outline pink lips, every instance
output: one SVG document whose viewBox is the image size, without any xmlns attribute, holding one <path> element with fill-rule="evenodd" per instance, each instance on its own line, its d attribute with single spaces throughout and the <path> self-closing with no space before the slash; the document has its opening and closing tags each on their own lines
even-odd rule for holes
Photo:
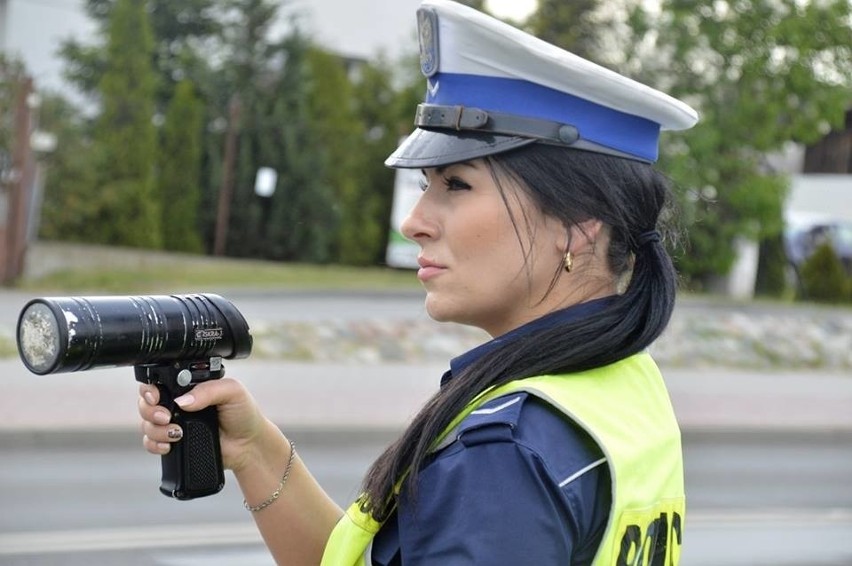
<svg viewBox="0 0 852 566">
<path fill-rule="evenodd" d="M 417 277 L 422 283 L 433 278 L 446 270 L 446 268 L 427 259 L 420 257 L 419 256 L 418 261 L 420 268 L 417 273 Z"/>
</svg>

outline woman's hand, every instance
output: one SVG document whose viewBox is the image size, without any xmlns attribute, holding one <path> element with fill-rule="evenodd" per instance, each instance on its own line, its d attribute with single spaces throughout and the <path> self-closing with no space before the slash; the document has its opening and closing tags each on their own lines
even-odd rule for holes
<svg viewBox="0 0 852 566">
<path fill-rule="evenodd" d="M 202 383 L 174 401 L 186 412 L 198 411 L 212 405 L 217 406 L 220 430 L 220 442 L 224 467 L 233 471 L 248 505 L 257 506 L 268 499 L 276 489 L 283 490 L 273 503 L 252 514 L 265 541 L 278 564 L 315 565 L 320 563 L 327 540 L 343 512 L 316 482 L 279 429 L 261 413 L 254 399 L 238 381 L 225 378 Z M 140 388 L 139 413 L 142 418 L 143 444 L 150 453 L 162 455 L 168 453 L 172 443 L 183 437 L 179 426 L 169 422 L 171 416 L 166 408 L 157 405 L 159 395 L 156 386 L 143 384 Z M 286 474 L 286 485 L 281 486 Z"/>
<path fill-rule="evenodd" d="M 258 443 L 263 432 L 268 429 L 268 422 L 259 409 L 255 401 L 240 382 L 228 378 L 199 383 L 191 391 L 174 400 L 182 409 L 189 412 L 197 411 L 212 405 L 217 405 L 220 431 L 220 441 L 224 468 L 237 471 L 248 463 L 254 445 Z M 172 416 L 165 407 L 159 406 L 159 391 L 155 385 L 141 384 L 138 405 L 139 413 L 142 418 L 143 445 L 149 453 L 162 455 L 170 452 L 171 444 L 182 438 L 183 432 L 177 424 L 168 424 Z"/>
</svg>

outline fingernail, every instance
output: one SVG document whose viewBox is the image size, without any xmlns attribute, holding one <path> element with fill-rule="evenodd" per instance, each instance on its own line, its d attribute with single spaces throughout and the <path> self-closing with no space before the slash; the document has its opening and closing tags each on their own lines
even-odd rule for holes
<svg viewBox="0 0 852 566">
<path fill-rule="evenodd" d="M 180 406 L 184 407 L 191 404 L 195 401 L 194 396 L 190 394 L 185 394 L 174 399 L 175 403 Z"/>
<path fill-rule="evenodd" d="M 154 399 L 153 394 L 149 391 L 144 393 L 144 397 L 147 402 L 151 405 L 155 405 L 156 403 Z"/>
<path fill-rule="evenodd" d="M 182 439 L 183 433 L 182 429 L 178 428 L 172 428 L 167 431 L 167 434 L 168 438 L 176 440 Z"/>
<path fill-rule="evenodd" d="M 162 411 L 158 411 L 153 414 L 153 418 L 156 423 L 161 424 L 168 424 L 170 421 L 170 417 L 168 413 Z"/>
</svg>

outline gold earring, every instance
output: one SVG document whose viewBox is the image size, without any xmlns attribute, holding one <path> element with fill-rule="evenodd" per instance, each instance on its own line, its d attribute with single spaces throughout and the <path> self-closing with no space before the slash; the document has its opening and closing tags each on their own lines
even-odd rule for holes
<svg viewBox="0 0 852 566">
<path fill-rule="evenodd" d="M 570 250 L 565 253 L 564 260 L 564 267 L 565 271 L 570 273 L 573 268 L 573 258 Z"/>
</svg>

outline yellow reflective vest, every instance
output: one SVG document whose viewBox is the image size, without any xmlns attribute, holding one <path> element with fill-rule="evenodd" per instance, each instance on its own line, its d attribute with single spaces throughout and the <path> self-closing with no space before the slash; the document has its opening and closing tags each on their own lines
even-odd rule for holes
<svg viewBox="0 0 852 566">
<path fill-rule="evenodd" d="M 612 504 L 606 529 L 592 566 L 676 566 L 679 562 L 685 513 L 682 455 L 680 433 L 663 380 L 656 365 L 647 353 L 640 353 L 605 367 L 564 375 L 545 375 L 518 380 L 484 392 L 466 407 L 453 421 L 435 444 L 436 449 L 452 440 L 451 433 L 466 416 L 481 404 L 497 397 L 517 392 L 525 392 L 543 399 L 585 429 L 601 448 L 607 460 L 612 481 Z M 369 566 L 372 540 L 382 525 L 361 511 L 356 501 L 346 512 L 334 529 L 325 549 L 321 566 Z"/>
</svg>

